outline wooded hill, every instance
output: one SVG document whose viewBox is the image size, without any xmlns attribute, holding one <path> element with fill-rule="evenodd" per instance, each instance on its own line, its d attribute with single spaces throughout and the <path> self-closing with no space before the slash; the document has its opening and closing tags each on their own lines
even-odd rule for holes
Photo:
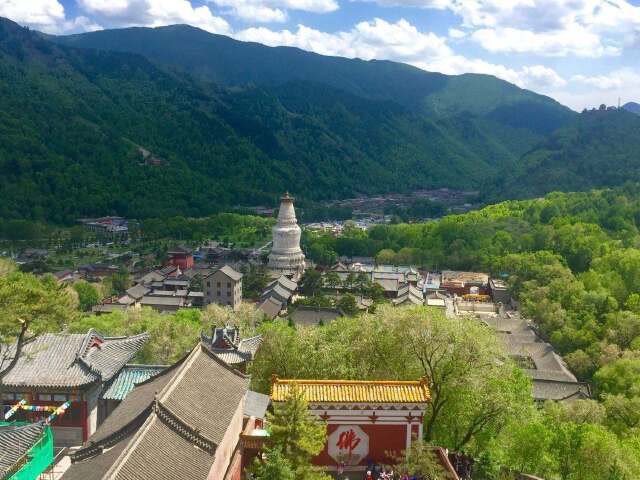
<svg viewBox="0 0 640 480">
<path fill-rule="evenodd" d="M 550 134 L 560 128 L 570 128 L 581 117 L 553 100 L 487 75 L 447 76 L 392 62 L 352 60 L 319 55 L 292 48 L 273 48 L 241 42 L 186 26 L 109 30 L 65 37 L 46 36 L 0 19 L 0 179 L 0 218 L 25 218 L 65 223 L 79 216 L 117 214 L 141 218 L 171 215 L 200 216 L 238 205 L 273 204 L 284 189 L 310 201 L 364 194 L 442 187 L 490 191 L 501 197 L 510 187 L 499 180 L 511 172 L 519 172 L 522 156 L 548 141 Z M 145 158 L 140 148 L 152 153 Z M 632 166 L 635 158 L 624 157 Z"/>
</svg>

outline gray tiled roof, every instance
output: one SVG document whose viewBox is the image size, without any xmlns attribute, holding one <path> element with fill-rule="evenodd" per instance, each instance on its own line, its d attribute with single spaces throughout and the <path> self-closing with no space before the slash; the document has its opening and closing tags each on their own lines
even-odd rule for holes
<svg viewBox="0 0 640 480">
<path fill-rule="evenodd" d="M 178 371 L 173 380 L 158 395 L 154 413 L 137 433 L 108 473 L 107 477 L 119 480 L 145 480 L 151 478 L 162 480 L 172 480 L 180 478 L 203 479 L 207 477 L 215 458 L 211 453 L 222 440 L 233 419 L 235 413 L 245 396 L 248 386 L 249 379 L 227 366 L 203 346 L 198 346 Z"/>
<path fill-rule="evenodd" d="M 282 309 L 282 303 L 274 297 L 268 297 L 257 307 L 270 319 L 274 319 L 279 313 Z"/>
<path fill-rule="evenodd" d="M 184 306 L 184 298 L 171 296 L 166 297 L 162 296 L 144 296 L 140 301 L 140 305 L 155 306 Z"/>
<path fill-rule="evenodd" d="M 224 328 L 215 328 L 211 337 L 201 334 L 201 341 L 219 358 L 230 365 L 236 365 L 253 360 L 254 356 L 262 342 L 262 336 L 260 335 L 240 340 L 239 330 L 229 327 Z"/>
<path fill-rule="evenodd" d="M 584 399 L 591 398 L 591 393 L 589 385 L 585 383 L 568 381 L 541 380 L 533 379 L 533 398 L 540 401 L 547 400 L 561 401 L 575 399 Z"/>
<path fill-rule="evenodd" d="M 266 412 L 271 402 L 269 395 L 263 394 L 249 390 L 246 396 L 244 410 L 244 415 L 247 417 L 254 417 L 258 419 L 264 419 L 266 416 Z"/>
<path fill-rule="evenodd" d="M 301 325 L 310 326 L 319 324 L 320 322 L 327 323 L 339 317 L 343 316 L 343 314 L 340 310 L 333 308 L 322 308 L 306 306 L 298 306 L 289 316 L 296 325 Z"/>
<path fill-rule="evenodd" d="M 149 293 L 150 289 L 141 284 L 138 284 L 126 290 L 127 295 L 133 299 L 138 300 Z"/>
<path fill-rule="evenodd" d="M 108 381 L 126 364 L 131 360 L 148 340 L 150 336 L 146 333 L 129 337 L 103 337 L 91 329 L 87 334 L 45 334 L 26 344 L 16 366 L 2 379 L 5 386 L 22 387 L 30 386 L 45 387 L 78 387 L 100 381 Z"/>
<path fill-rule="evenodd" d="M 215 459 L 215 450 L 223 438 L 239 406 L 244 399 L 248 388 L 249 378 L 225 364 L 204 346 L 199 344 L 179 365 L 170 368 L 151 380 L 138 385 L 105 421 L 95 434 L 90 438 L 86 448 L 76 454 L 76 461 L 65 474 L 63 480 L 95 480 L 99 479 L 144 480 L 151 478 L 160 480 L 189 479 L 206 479 Z"/>
<path fill-rule="evenodd" d="M 43 422 L 29 424 L 20 426 L 10 424 L 0 426 L 0 478 L 5 478 L 5 476 L 11 474 L 17 464 L 37 442 L 41 437 L 45 427 Z"/>
<path fill-rule="evenodd" d="M 219 271 L 223 273 L 230 278 L 235 281 L 239 281 L 243 276 L 243 274 L 239 272 L 238 272 L 228 265 L 225 265 L 218 270 Z"/>
</svg>

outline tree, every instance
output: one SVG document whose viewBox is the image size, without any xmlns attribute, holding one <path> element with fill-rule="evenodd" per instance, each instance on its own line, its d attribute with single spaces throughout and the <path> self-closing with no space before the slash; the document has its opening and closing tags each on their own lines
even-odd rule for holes
<svg viewBox="0 0 640 480">
<path fill-rule="evenodd" d="M 86 333 L 88 329 L 93 328 L 106 335 L 132 335 L 146 332 L 150 333 L 150 339 L 136 357 L 136 362 L 151 364 L 172 364 L 184 357 L 197 343 L 203 327 L 201 311 L 194 309 L 184 309 L 172 314 L 163 314 L 149 308 L 144 308 L 140 310 L 131 310 L 124 312 L 115 312 L 107 315 L 89 316 L 78 318 L 69 325 L 68 330 L 73 333 Z"/>
<path fill-rule="evenodd" d="M 344 287 L 350 290 L 353 289 L 355 283 L 357 278 L 355 273 L 353 272 L 349 272 L 347 276 L 343 282 Z"/>
<path fill-rule="evenodd" d="M 491 432 L 499 432 L 506 420 L 520 414 L 531 406 L 530 383 L 521 371 L 508 361 L 497 362 L 505 356 L 494 332 L 473 318 L 448 318 L 444 314 L 419 307 L 400 309 L 396 315 L 396 335 L 400 336 L 411 361 L 429 381 L 431 396 L 425 423 L 425 441 L 430 442 L 436 440 L 440 444 L 457 451 Z"/>
<path fill-rule="evenodd" d="M 404 452 L 403 457 L 397 459 L 396 470 L 401 474 L 418 476 L 424 480 L 438 480 L 446 478 L 449 476 L 439 461 L 434 448 L 423 441 L 419 439 L 414 438 L 408 451 Z"/>
<path fill-rule="evenodd" d="M 114 274 L 110 277 L 111 283 L 111 288 L 112 294 L 116 295 L 120 295 L 124 294 L 127 289 L 131 286 L 131 278 L 129 272 L 125 268 L 121 268 L 118 272 Z"/>
<path fill-rule="evenodd" d="M 375 258 L 376 260 L 376 264 L 380 265 L 389 264 L 394 264 L 395 260 L 396 252 L 391 249 L 383 249 L 378 252 Z"/>
<path fill-rule="evenodd" d="M 364 272 L 359 272 L 356 278 L 355 282 L 355 286 L 360 294 L 363 295 L 367 292 L 371 285 L 371 281 L 368 275 Z"/>
<path fill-rule="evenodd" d="M 272 449 L 279 449 L 284 457 L 290 464 L 297 478 L 307 478 L 328 479 L 331 478 L 320 473 L 319 469 L 311 464 L 311 460 L 323 450 L 326 442 L 326 425 L 310 412 L 308 404 L 304 398 L 303 392 L 297 388 L 293 388 L 289 397 L 285 402 L 274 405 L 273 413 L 268 413 L 267 420 L 269 427 L 269 436 L 267 442 L 267 446 Z"/>
<path fill-rule="evenodd" d="M 283 480 L 296 480 L 296 474 L 292 467 L 290 462 L 283 456 L 281 449 L 277 448 L 265 448 L 262 452 L 263 461 L 259 456 L 255 459 L 250 470 L 255 480 L 272 480 L 276 479 Z"/>
<path fill-rule="evenodd" d="M 624 395 L 629 398 L 637 396 L 640 396 L 640 353 L 626 353 L 623 357 L 608 364 L 599 369 L 594 376 L 594 381 L 597 389 L 600 394 Z"/>
<path fill-rule="evenodd" d="M 74 284 L 73 287 L 78 296 L 79 307 L 81 311 L 88 311 L 99 302 L 100 298 L 99 294 L 97 290 L 94 286 L 89 283 L 85 281 L 79 281 Z"/>
<path fill-rule="evenodd" d="M 45 332 L 57 331 L 65 325 L 69 324 L 76 316 L 76 309 L 72 298 L 67 290 L 50 275 L 39 278 L 33 275 L 19 272 L 14 272 L 0 278 L 0 383 L 4 377 L 16 364 L 21 354 L 24 343 L 32 336 Z"/>
<path fill-rule="evenodd" d="M 341 278 L 336 271 L 330 271 L 324 275 L 324 284 L 327 288 L 334 289 L 338 289 L 342 284 Z"/>
<path fill-rule="evenodd" d="M 305 271 L 305 272 L 301 280 L 300 287 L 302 292 L 307 296 L 313 296 L 321 290 L 322 286 L 322 276 L 320 272 L 314 269 L 309 269 Z"/>
<path fill-rule="evenodd" d="M 343 295 L 337 300 L 335 305 L 337 309 L 342 311 L 345 315 L 354 316 L 359 312 L 356 300 L 356 298 L 351 294 L 348 293 Z"/>
</svg>

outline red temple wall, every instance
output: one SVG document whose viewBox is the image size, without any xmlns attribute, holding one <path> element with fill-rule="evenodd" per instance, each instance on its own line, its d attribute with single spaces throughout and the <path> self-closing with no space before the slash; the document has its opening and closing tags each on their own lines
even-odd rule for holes
<svg viewBox="0 0 640 480">
<path fill-rule="evenodd" d="M 369 437 L 369 457 L 374 463 L 383 464 L 391 464 L 395 463 L 394 459 L 386 455 L 393 452 L 398 456 L 406 447 L 406 435 L 407 429 L 406 425 L 394 425 L 376 424 L 362 425 L 358 425 Z M 315 465 L 330 466 L 336 466 L 335 460 L 329 456 L 327 444 L 321 454 L 314 459 Z M 340 425 L 330 424 L 326 427 L 328 436 L 337 429 Z M 360 463 L 360 465 L 367 465 L 367 458 Z"/>
<path fill-rule="evenodd" d="M 175 255 L 170 257 L 168 263 L 174 266 L 178 267 L 182 270 L 185 270 L 194 267 L 194 259 L 192 255 Z"/>
</svg>

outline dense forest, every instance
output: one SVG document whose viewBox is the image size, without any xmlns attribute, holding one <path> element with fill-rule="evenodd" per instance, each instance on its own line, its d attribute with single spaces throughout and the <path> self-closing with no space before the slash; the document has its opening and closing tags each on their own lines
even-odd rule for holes
<svg viewBox="0 0 640 480">
<path fill-rule="evenodd" d="M 504 202 L 467 214 L 450 216 L 430 223 L 377 226 L 366 232 L 352 227 L 341 237 L 326 235 L 305 235 L 306 252 L 317 261 L 331 261 L 337 255 L 375 255 L 380 262 L 415 263 L 434 270 L 443 269 L 481 270 L 507 277 L 524 313 L 535 320 L 540 333 L 562 353 L 573 371 L 583 380 L 594 380 L 598 394 L 622 394 L 631 398 L 640 397 L 640 261 L 640 185 L 631 184 L 616 189 L 567 194 L 554 193 L 542 199 Z"/>
<path fill-rule="evenodd" d="M 280 194 L 289 189 L 304 201 L 446 186 L 452 188 L 477 189 L 501 195 L 500 178 L 517 185 L 508 172 L 519 172 L 520 157 L 540 145 L 558 128 L 568 128 L 582 117 L 552 100 L 489 76 L 477 75 L 449 76 L 426 72 L 403 64 L 324 57 L 299 50 L 243 43 L 184 26 L 150 29 L 127 29 L 68 37 L 48 37 L 3 19 L 0 23 L 0 180 L 0 218 L 36 220 L 64 224 L 83 216 L 118 214 L 139 219 L 182 215 L 196 218 L 243 205 L 275 205 Z M 631 173 L 635 159 L 622 141 L 615 157 Z M 610 160 L 601 150 L 593 149 L 599 163 Z M 610 175 L 597 185 L 618 182 L 620 176 Z M 139 51 L 123 53 L 119 40 Z M 625 125 L 631 144 L 636 125 Z M 584 132 L 598 144 L 597 131 Z M 550 161 L 565 161 L 562 151 Z M 601 129 L 606 134 L 621 125 Z M 588 180 L 576 187 L 589 187 Z M 579 129 L 575 143 L 581 144 Z"/>
</svg>

